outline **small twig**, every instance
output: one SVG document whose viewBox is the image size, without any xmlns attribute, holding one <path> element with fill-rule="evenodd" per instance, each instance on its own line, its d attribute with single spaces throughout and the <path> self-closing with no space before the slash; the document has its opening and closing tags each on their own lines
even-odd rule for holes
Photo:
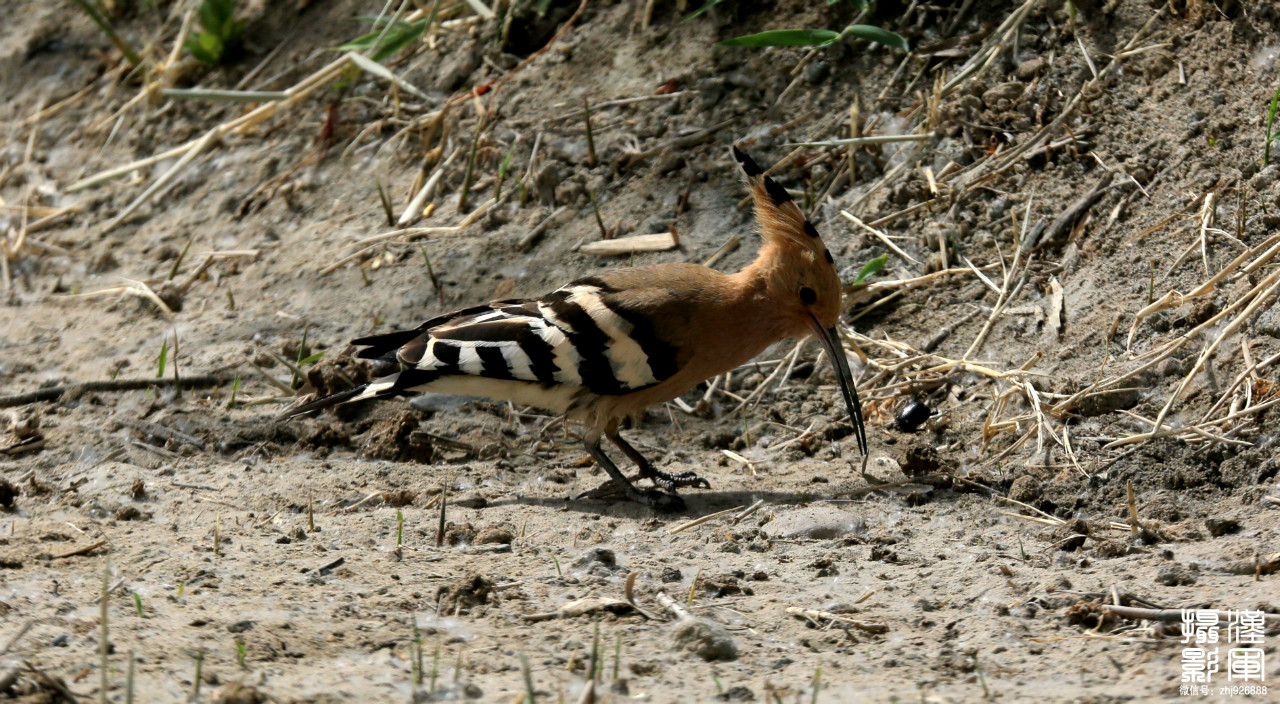
<svg viewBox="0 0 1280 704">
<path fill-rule="evenodd" d="M 1156 621 L 1164 623 L 1182 623 L 1184 610 L 1176 609 L 1152 609 L 1102 604 L 1101 609 L 1126 619 Z M 1280 614 L 1263 613 L 1263 618 L 1267 624 L 1280 624 Z M 1220 623 L 1225 626 L 1229 621 L 1232 615 L 1229 611 L 1216 610 Z"/>
<path fill-rule="evenodd" d="M 108 544 L 106 540 L 100 540 L 94 543 L 75 548 L 63 553 L 54 554 L 53 558 L 58 559 L 70 557 L 89 553 L 102 547 Z"/>
<path fill-rule="evenodd" d="M 319 567 L 308 570 L 309 573 L 313 573 L 323 575 L 344 564 L 346 559 L 343 557 L 339 557 Z"/>
<path fill-rule="evenodd" d="M 730 522 L 731 524 L 735 525 L 756 512 L 763 506 L 765 502 L 764 499 L 760 499 L 733 517 Z"/>
<path fill-rule="evenodd" d="M 517 243 L 517 248 L 521 251 L 526 251 L 529 249 L 541 239 L 557 216 L 566 210 L 568 206 L 560 206 L 553 211 L 537 225 Z"/>
<path fill-rule="evenodd" d="M 658 592 L 655 597 L 661 605 L 669 611 L 679 620 L 684 620 L 692 618 L 691 614 L 680 604 L 664 592 Z"/>
<path fill-rule="evenodd" d="M 920 265 L 921 263 L 896 245 L 882 232 L 868 225 L 858 218 L 845 210 L 841 210 L 840 215 L 850 221 L 856 226 L 867 231 L 876 237 L 890 249 L 894 254 L 915 265 Z"/>
<path fill-rule="evenodd" d="M 742 510 L 744 506 L 736 506 L 736 507 L 706 515 L 696 519 L 675 526 L 668 531 L 668 535 L 673 535 L 732 513 Z"/>
<path fill-rule="evenodd" d="M 92 392 L 107 392 L 137 390 L 166 385 L 165 381 L 158 379 L 121 379 L 115 380 L 98 381 L 41 389 L 27 393 L 8 396 L 0 396 L 0 408 L 24 405 L 41 401 L 56 401 L 69 392 L 80 394 Z M 215 386 L 232 382 L 234 375 L 225 372 L 206 375 L 186 377 L 181 381 L 185 387 L 192 388 Z"/>
<path fill-rule="evenodd" d="M 1052 245 L 1060 241 L 1070 233 L 1079 219 L 1087 213 L 1107 191 L 1114 176 L 1113 172 L 1107 170 L 1092 188 L 1073 202 L 1057 216 L 1051 224 L 1037 235 L 1032 234 L 1032 241 L 1021 241 L 1020 246 L 1027 251 L 1032 251 Z M 1029 207 L 1025 216 L 1029 221 L 1031 212 Z"/>
<path fill-rule="evenodd" d="M 795 607 L 788 607 L 786 610 L 788 614 L 808 619 L 831 621 L 851 626 L 860 630 L 870 633 L 878 634 L 887 632 L 889 628 L 886 624 L 863 621 L 851 618 L 846 615 L 818 610 Z"/>
</svg>

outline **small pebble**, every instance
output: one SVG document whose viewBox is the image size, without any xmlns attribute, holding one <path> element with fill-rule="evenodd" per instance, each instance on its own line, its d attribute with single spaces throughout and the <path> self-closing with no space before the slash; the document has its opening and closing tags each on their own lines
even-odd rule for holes
<svg viewBox="0 0 1280 704">
<path fill-rule="evenodd" d="M 1016 69 L 1016 75 L 1019 79 L 1026 80 L 1033 77 L 1044 69 L 1046 62 L 1043 57 L 1036 57 L 1019 63 Z"/>
</svg>

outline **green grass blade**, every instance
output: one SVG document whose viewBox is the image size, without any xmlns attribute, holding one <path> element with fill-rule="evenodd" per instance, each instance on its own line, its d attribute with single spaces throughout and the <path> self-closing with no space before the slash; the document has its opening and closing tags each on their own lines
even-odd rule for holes
<svg viewBox="0 0 1280 704">
<path fill-rule="evenodd" d="M 181 264 L 188 252 L 190 247 L 194 240 L 194 235 L 184 247 L 175 261 L 166 280 L 173 280 L 176 275 Z"/>
<path fill-rule="evenodd" d="M 163 378 L 166 366 L 168 351 L 167 337 L 162 341 L 162 348 L 158 357 L 158 363 L 157 378 Z"/>
<path fill-rule="evenodd" d="M 867 25 L 851 25 L 846 27 L 843 33 L 861 39 L 882 44 L 905 51 L 909 51 L 909 46 L 905 38 L 898 34 L 881 28 Z"/>
<path fill-rule="evenodd" d="M 518 140 L 512 143 L 505 158 L 500 165 L 497 177 L 494 196 L 495 200 L 500 199 L 502 186 L 504 182 L 514 155 L 514 150 Z"/>
<path fill-rule="evenodd" d="M 722 2 L 724 0 L 709 0 L 692 13 L 686 17 L 683 21 L 686 22 L 690 21 L 703 14 Z"/>
<path fill-rule="evenodd" d="M 307 341 L 309 330 L 309 324 L 304 326 L 304 330 L 301 341 L 299 345 L 297 358 L 294 363 L 299 366 L 303 363 L 303 359 L 309 356 L 309 351 L 307 347 Z"/>
<path fill-rule="evenodd" d="M 1273 96 L 1269 110 L 1266 127 L 1266 133 L 1264 143 L 1264 165 L 1269 164 L 1269 153 L 1271 143 L 1277 138 L 1273 133 L 1273 126 L 1277 110 L 1277 106 L 1280 101 L 1280 88 L 1278 88 Z"/>
<path fill-rule="evenodd" d="M 856 286 L 862 284 L 868 278 L 872 276 L 882 269 L 886 264 L 888 259 L 888 255 L 881 255 L 871 260 L 864 265 L 852 285 Z"/>
<path fill-rule="evenodd" d="M 840 34 L 829 30 L 790 29 L 788 30 L 773 30 L 734 38 L 718 42 L 717 45 L 731 47 L 761 47 L 776 46 L 819 47 L 826 46 L 840 39 Z"/>
<path fill-rule="evenodd" d="M 233 409 L 236 405 L 236 399 L 241 383 L 241 379 L 238 373 L 235 377 L 229 400 L 227 406 L 228 409 Z"/>
<path fill-rule="evenodd" d="M 87 0 L 71 0 L 98 26 L 129 62 L 131 66 L 136 67 L 142 62 L 141 58 L 128 42 L 123 39 L 114 29 L 110 23 L 94 3 Z"/>
</svg>

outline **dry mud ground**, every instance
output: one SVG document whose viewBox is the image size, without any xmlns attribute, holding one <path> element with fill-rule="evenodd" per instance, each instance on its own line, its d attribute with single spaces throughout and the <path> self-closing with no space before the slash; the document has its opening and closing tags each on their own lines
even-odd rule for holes
<svg viewBox="0 0 1280 704">
<path fill-rule="evenodd" d="M 136 699 L 307 702 L 473 699 L 514 702 L 525 695 L 526 670 L 539 701 L 580 701 L 599 629 L 600 697 L 614 701 L 1156 701 L 1179 697 L 1179 627 L 1104 614 L 1101 605 L 1279 610 L 1276 435 L 1277 272 L 1273 237 L 1280 222 L 1280 170 L 1262 165 L 1267 104 L 1280 79 L 1280 14 L 1271 2 L 1136 1 L 989 3 L 884 3 L 863 21 L 901 31 L 912 54 L 850 40 L 822 49 L 725 49 L 714 41 L 769 28 L 842 27 L 855 17 L 852 4 L 727 2 L 686 23 L 673 3 L 626 3 L 592 2 L 544 53 L 535 54 L 576 8 L 554 0 L 543 20 L 521 8 L 507 32 L 450 2 L 442 25 L 386 63 L 408 86 L 348 70 L 260 122 L 226 133 L 184 164 L 176 153 L 82 189 L 76 181 L 200 138 L 257 106 L 162 96 L 161 86 L 287 90 L 342 55 L 329 49 L 368 30 L 353 17 L 379 13 L 379 2 L 244 2 L 245 55 L 227 67 L 172 66 L 148 96 L 100 31 L 69 4 L 10 0 L 0 35 L 0 233 L 6 245 L 0 328 L 0 387 L 6 395 L 46 389 L 46 401 L 10 400 L 0 445 L 0 698 L 44 702 L 100 697 L 102 614 L 108 615 L 107 699 L 123 702 L 130 671 Z M 742 140 L 813 213 L 851 283 L 862 264 L 896 246 L 886 268 L 848 296 L 849 353 L 869 408 L 871 459 L 865 479 L 827 363 L 788 342 L 676 407 L 655 408 L 626 432 L 662 467 L 700 472 L 715 488 L 686 492 L 688 515 L 668 516 L 615 500 L 565 500 L 601 482 L 572 433 L 553 418 L 487 401 L 432 397 L 277 424 L 291 374 L 277 358 L 326 351 L 306 372 L 323 384 L 370 373 L 341 356 L 349 339 L 499 296 L 537 295 L 593 270 L 641 263 L 706 260 L 736 234 L 743 241 L 714 264 L 729 271 L 751 260 L 755 239 L 727 145 Z M 107 9 L 125 39 L 162 60 L 177 39 L 184 5 L 114 2 Z M 590 202 L 616 236 L 678 231 L 679 249 L 603 259 L 576 250 L 601 236 Z M 389 233 L 378 185 L 399 215 L 424 176 L 440 171 L 431 215 L 413 226 L 455 228 Z M 657 595 L 664 590 L 730 639 L 689 652 Z M 637 604 L 546 621 L 526 618 L 590 596 L 622 600 L 632 573 Z M 938 420 L 916 436 L 892 428 L 892 413 L 911 398 L 939 410 Z M 849 137 L 851 121 L 860 135 L 927 134 L 922 141 L 799 149 L 787 143 Z M 154 379 L 164 346 L 166 381 L 131 391 L 51 388 L 88 381 Z M 755 513 L 672 532 L 684 520 L 759 502 Z M 1274 624 L 1265 645 L 1271 702 L 1280 670 Z M 127 212 L 152 181 L 181 164 L 167 187 Z M 512 153 L 502 201 L 489 208 L 500 163 Z M 438 494 L 447 486 L 445 545 L 437 548 Z M 592 102 L 593 167 L 579 106 Z M 458 206 L 473 143 L 476 156 L 467 206 Z M 465 92 L 511 74 L 509 81 L 477 99 Z M 789 607 L 838 613 L 797 618 Z M 1162 412 L 1162 435 L 1141 439 Z"/>
</svg>

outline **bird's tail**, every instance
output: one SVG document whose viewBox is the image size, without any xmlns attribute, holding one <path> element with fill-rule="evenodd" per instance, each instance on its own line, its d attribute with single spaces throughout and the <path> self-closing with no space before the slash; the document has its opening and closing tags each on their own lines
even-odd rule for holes
<svg viewBox="0 0 1280 704">
<path fill-rule="evenodd" d="M 279 415 L 278 419 L 283 420 L 313 413 L 337 405 L 373 398 L 400 395 L 405 388 L 404 383 L 408 379 L 401 379 L 405 372 L 401 371 L 357 386 L 350 389 L 320 397 L 289 409 Z"/>
</svg>

